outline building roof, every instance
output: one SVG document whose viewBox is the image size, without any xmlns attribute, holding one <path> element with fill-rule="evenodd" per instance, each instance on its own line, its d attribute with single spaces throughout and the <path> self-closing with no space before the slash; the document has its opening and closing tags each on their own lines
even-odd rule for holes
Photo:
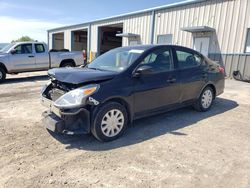
<svg viewBox="0 0 250 188">
<path fill-rule="evenodd" d="M 48 30 L 48 32 L 58 31 L 61 30 L 74 28 L 81 27 L 85 27 L 91 24 L 103 21 L 120 18 L 123 17 L 131 16 L 145 13 L 162 10 L 165 9 L 173 8 L 181 6 L 185 6 L 191 4 L 203 2 L 207 1 L 205 0 L 186 0 L 184 1 L 165 5 L 152 8 L 148 9 L 146 9 L 129 13 L 127 13 L 110 17 L 105 18 L 101 19 L 94 20 L 92 21 L 79 24 L 72 25 L 61 27 L 56 28 Z"/>
</svg>

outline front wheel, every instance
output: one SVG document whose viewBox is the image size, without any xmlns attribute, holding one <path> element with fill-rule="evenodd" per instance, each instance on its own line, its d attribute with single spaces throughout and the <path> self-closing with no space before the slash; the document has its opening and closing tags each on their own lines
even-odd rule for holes
<svg viewBox="0 0 250 188">
<path fill-rule="evenodd" d="M 128 124 L 128 115 L 125 107 L 122 105 L 118 103 L 114 102 L 110 102 L 101 107 L 97 113 L 92 126 L 92 134 L 99 140 L 105 142 L 112 141 L 116 139 L 122 135 L 126 129 Z"/>
<path fill-rule="evenodd" d="M 6 78 L 6 74 L 5 70 L 0 67 L 0 84 L 2 81 L 3 83 Z"/>
<path fill-rule="evenodd" d="M 206 87 L 202 92 L 199 98 L 194 105 L 194 108 L 198 111 L 202 112 L 206 112 L 206 111 L 210 110 L 211 107 L 213 103 L 214 98 L 215 98 L 213 89 L 210 87 Z"/>
</svg>

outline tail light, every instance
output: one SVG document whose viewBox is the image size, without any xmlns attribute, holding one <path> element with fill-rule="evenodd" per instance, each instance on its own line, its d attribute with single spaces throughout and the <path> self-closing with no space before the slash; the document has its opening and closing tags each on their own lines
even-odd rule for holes
<svg viewBox="0 0 250 188">
<path fill-rule="evenodd" d="M 225 69 L 223 67 L 219 66 L 218 69 L 220 73 L 225 74 Z"/>
</svg>

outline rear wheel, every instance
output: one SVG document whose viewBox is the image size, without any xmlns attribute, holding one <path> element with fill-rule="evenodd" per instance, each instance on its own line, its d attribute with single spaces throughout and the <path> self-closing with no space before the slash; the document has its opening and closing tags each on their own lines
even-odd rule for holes
<svg viewBox="0 0 250 188">
<path fill-rule="evenodd" d="M 214 90 L 210 87 L 206 87 L 202 92 L 199 98 L 194 105 L 194 108 L 198 111 L 204 112 L 208 111 L 211 107 L 213 103 L 214 97 L 215 97 L 214 94 Z"/>
<path fill-rule="evenodd" d="M 6 78 L 6 73 L 4 69 L 0 67 L 0 83 L 3 82 Z"/>
<path fill-rule="evenodd" d="M 61 65 L 61 67 L 67 67 L 65 68 L 75 67 L 75 66 L 74 62 L 63 62 Z"/>
<path fill-rule="evenodd" d="M 111 141 L 116 139 L 121 136 L 126 129 L 127 127 L 128 121 L 128 117 L 126 109 L 124 106 L 118 103 L 114 102 L 110 102 L 101 107 L 97 113 L 92 126 L 92 134 L 99 140 L 105 142 Z"/>
</svg>

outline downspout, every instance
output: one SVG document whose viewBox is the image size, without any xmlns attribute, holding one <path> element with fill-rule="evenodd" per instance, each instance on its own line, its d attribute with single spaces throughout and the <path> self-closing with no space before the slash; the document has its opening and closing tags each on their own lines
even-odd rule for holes
<svg viewBox="0 0 250 188">
<path fill-rule="evenodd" d="M 51 69 L 51 56 L 49 50 L 50 52 L 50 40 L 49 35 L 50 37 L 49 32 L 48 30 L 47 33 L 47 47 L 49 58 L 49 69 Z M 52 40 L 52 42 L 53 42 L 53 41 Z"/>
<path fill-rule="evenodd" d="M 153 44 L 154 42 L 155 27 L 155 11 L 153 10 L 151 15 L 150 30 L 150 44 Z"/>
<path fill-rule="evenodd" d="M 88 45 L 87 50 L 88 55 L 87 59 L 90 60 L 91 54 L 91 40 L 92 42 L 91 37 L 91 24 L 89 24 L 88 29 L 88 41 L 87 39 L 88 43 L 87 41 Z"/>
<path fill-rule="evenodd" d="M 71 52 L 74 46 L 74 31 L 70 31 L 70 35 L 71 39 L 70 42 L 71 40 L 70 46 L 70 50 Z"/>
<path fill-rule="evenodd" d="M 47 42 L 48 52 L 50 49 L 49 48 L 50 44 L 49 40 L 50 42 L 49 35 L 49 31 L 47 31 Z"/>
</svg>

